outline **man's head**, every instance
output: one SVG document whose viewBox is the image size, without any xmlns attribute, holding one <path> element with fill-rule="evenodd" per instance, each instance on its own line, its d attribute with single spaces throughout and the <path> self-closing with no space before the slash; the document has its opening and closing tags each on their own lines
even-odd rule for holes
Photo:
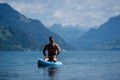
<svg viewBox="0 0 120 80">
<path fill-rule="evenodd" d="M 52 45 L 54 42 L 54 38 L 53 37 L 49 37 L 49 40 Z"/>
</svg>

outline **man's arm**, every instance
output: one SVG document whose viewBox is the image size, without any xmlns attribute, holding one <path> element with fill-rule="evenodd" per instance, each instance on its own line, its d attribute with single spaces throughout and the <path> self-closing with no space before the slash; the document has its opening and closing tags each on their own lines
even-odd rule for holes
<svg viewBox="0 0 120 80">
<path fill-rule="evenodd" d="M 47 46 L 46 44 L 43 50 L 43 53 L 46 58 L 46 54 Z"/>
<path fill-rule="evenodd" d="M 56 44 L 57 51 L 57 55 L 59 55 L 61 50 L 59 46 Z"/>
</svg>

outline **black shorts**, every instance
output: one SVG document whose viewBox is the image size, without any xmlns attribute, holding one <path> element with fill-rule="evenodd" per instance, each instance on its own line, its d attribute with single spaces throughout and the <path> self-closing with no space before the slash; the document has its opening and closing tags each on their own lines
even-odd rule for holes
<svg viewBox="0 0 120 80">
<path fill-rule="evenodd" d="M 48 55 L 48 57 L 50 61 L 55 59 L 53 58 L 56 58 L 56 55 Z"/>
</svg>

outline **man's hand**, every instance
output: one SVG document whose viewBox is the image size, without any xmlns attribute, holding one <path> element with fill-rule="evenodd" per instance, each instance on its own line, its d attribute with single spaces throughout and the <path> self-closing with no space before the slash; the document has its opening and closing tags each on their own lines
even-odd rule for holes
<svg viewBox="0 0 120 80">
<path fill-rule="evenodd" d="M 44 58 L 45 61 L 48 61 L 49 59 L 46 55 Z"/>
</svg>

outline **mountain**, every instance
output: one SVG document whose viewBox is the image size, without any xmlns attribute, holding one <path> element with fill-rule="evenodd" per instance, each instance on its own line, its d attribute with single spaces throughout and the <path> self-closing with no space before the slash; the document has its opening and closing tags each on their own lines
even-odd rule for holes
<svg viewBox="0 0 120 80">
<path fill-rule="evenodd" d="M 120 40 L 119 42 L 120 38 L 120 15 L 115 17 L 110 18 L 107 22 L 102 25 L 97 29 L 91 29 L 81 37 L 80 37 L 78 42 L 81 49 L 85 49 L 96 50 L 120 50 Z"/>
<path fill-rule="evenodd" d="M 27 35 L 26 34 L 26 33 L 21 30 L 20 29 L 15 27 L 13 30 L 13 27 L 8 27 L 10 28 L 6 27 L 2 26 L 4 25 L 0 25 L 0 51 L 6 51 L 17 50 L 22 51 L 35 50 L 39 50 L 39 43 L 38 43 L 33 39 Z"/>
<path fill-rule="evenodd" d="M 72 49 L 72 47 L 68 44 L 60 37 L 56 34 L 47 29 L 39 20 L 30 19 L 26 17 L 17 11 L 12 8 L 11 6 L 6 3 L 0 3 L 0 24 L 4 25 L 5 27 L 9 29 L 10 27 L 12 30 L 13 31 L 17 31 L 14 34 L 24 35 L 24 34 L 23 34 L 21 33 L 25 33 L 25 36 L 26 35 L 30 37 L 29 38 L 34 40 L 36 42 L 35 43 L 31 42 L 33 43 L 28 43 L 31 44 L 35 44 L 37 41 L 37 43 L 40 44 L 39 46 L 41 50 L 45 44 L 48 43 L 48 38 L 49 36 L 53 36 L 54 37 L 56 42 L 59 44 L 62 49 Z M 18 40 L 21 41 L 25 38 L 23 38 L 17 37 Z"/>
<path fill-rule="evenodd" d="M 55 33 L 62 37 L 64 40 L 73 46 L 76 46 L 74 45 L 77 40 L 78 40 L 80 36 L 83 36 L 81 35 L 85 32 L 84 31 L 80 29 L 79 25 L 73 26 L 74 25 L 69 25 L 63 26 L 60 24 L 54 24 L 50 27 L 49 28 L 50 30 Z"/>
</svg>

